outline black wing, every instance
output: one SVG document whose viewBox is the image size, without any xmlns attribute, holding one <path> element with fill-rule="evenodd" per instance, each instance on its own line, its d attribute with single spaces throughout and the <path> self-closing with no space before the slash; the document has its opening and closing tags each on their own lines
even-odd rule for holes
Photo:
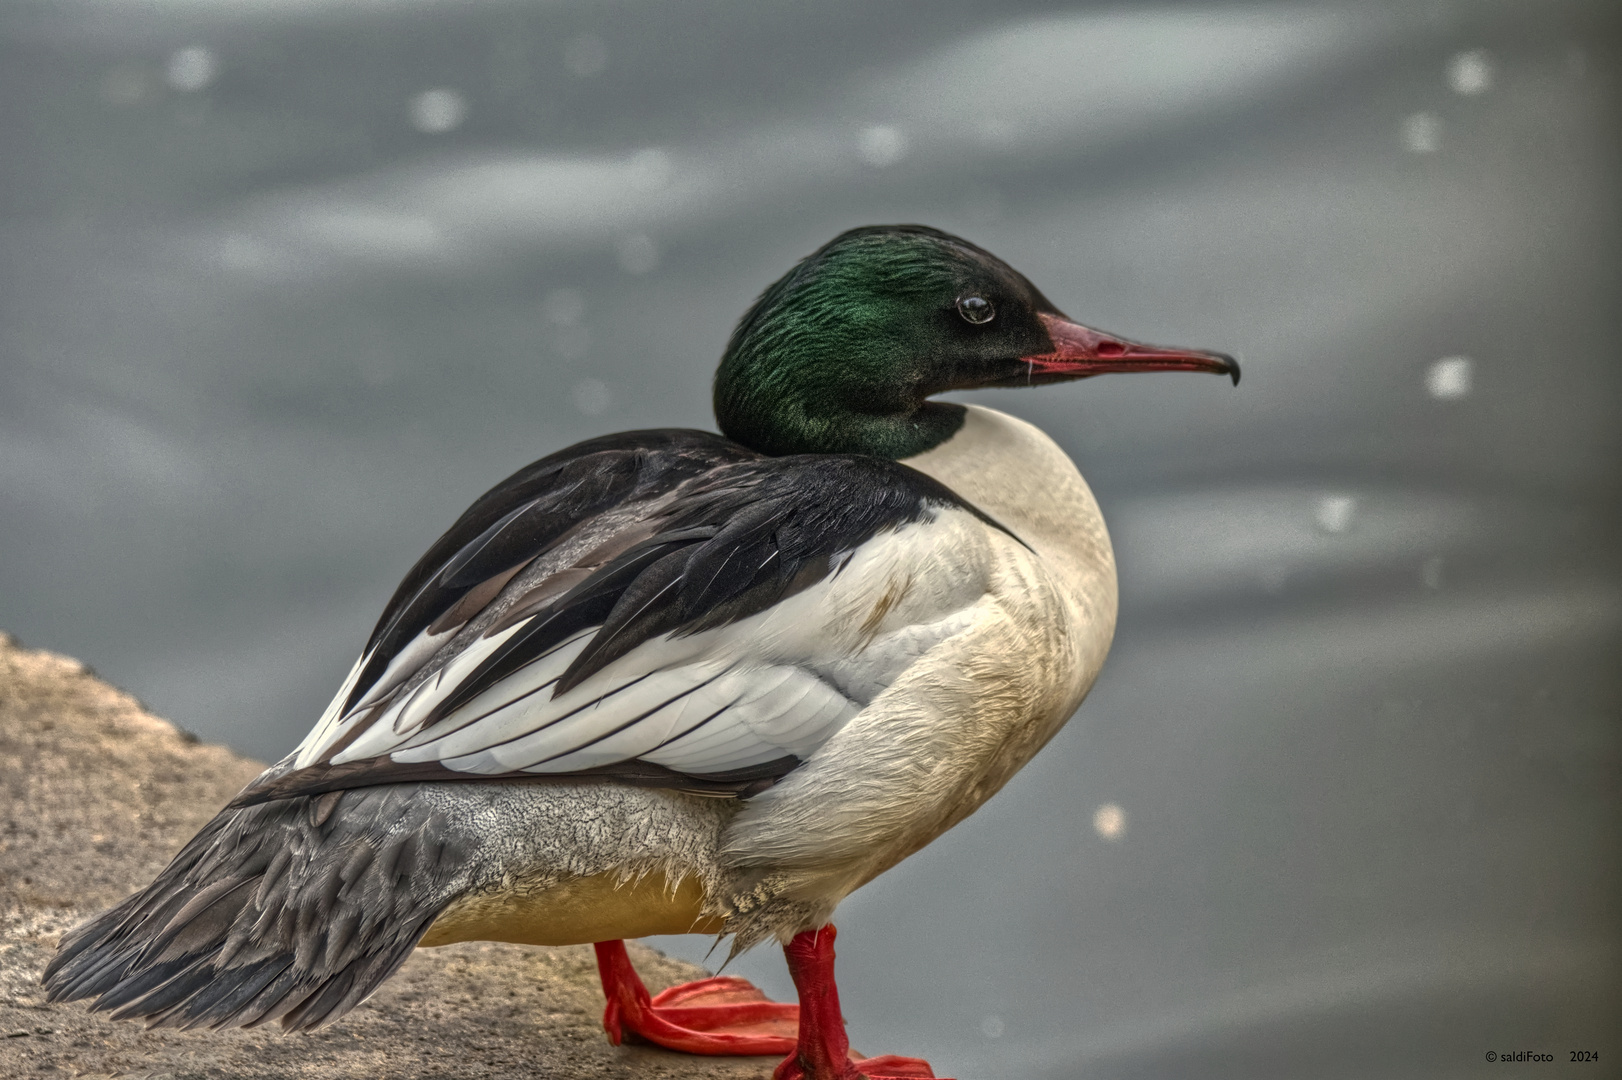
<svg viewBox="0 0 1622 1080">
<path fill-rule="evenodd" d="M 454 609 L 471 595 L 488 601 L 511 576 L 579 524 L 618 504 L 636 501 L 727 463 L 756 459 L 761 456 L 716 434 L 691 429 L 655 429 L 619 433 L 577 443 L 526 466 L 479 497 L 406 574 L 382 613 L 364 649 L 361 670 L 341 708 L 347 713 L 370 691 L 405 646 L 438 621 L 442 631 L 465 623 Z"/>
</svg>

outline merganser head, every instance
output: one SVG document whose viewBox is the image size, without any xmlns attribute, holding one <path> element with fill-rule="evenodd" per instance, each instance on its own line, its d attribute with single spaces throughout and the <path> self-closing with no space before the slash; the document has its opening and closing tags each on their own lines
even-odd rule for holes
<svg viewBox="0 0 1622 1080">
<path fill-rule="evenodd" d="M 1225 354 L 1140 344 L 1071 322 L 1023 276 L 995 256 L 960 238 L 924 226 L 870 226 L 847 231 L 804 259 L 762 294 L 735 328 L 716 375 L 713 407 L 725 435 L 764 453 L 859 453 L 898 459 L 918 454 L 950 438 L 963 424 L 963 407 L 927 400 L 944 391 L 982 387 L 1042 385 L 1119 371 L 1195 370 L 1239 377 L 1238 362 Z"/>
</svg>

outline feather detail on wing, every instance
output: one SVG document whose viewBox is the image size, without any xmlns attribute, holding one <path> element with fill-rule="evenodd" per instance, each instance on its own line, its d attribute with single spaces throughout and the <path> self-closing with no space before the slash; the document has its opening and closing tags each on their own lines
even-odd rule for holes
<svg viewBox="0 0 1622 1080">
<path fill-rule="evenodd" d="M 758 457 L 717 437 L 695 432 L 650 432 L 582 445 L 531 467 L 480 500 L 407 576 L 335 701 L 291 759 L 251 784 L 237 803 L 406 779 L 600 775 L 726 795 L 776 780 L 811 754 L 899 673 L 896 648 L 869 650 L 886 620 L 922 643 L 943 633 L 985 587 L 951 550 L 963 532 L 998 526 L 936 482 L 898 463 L 854 456 Z"/>
</svg>

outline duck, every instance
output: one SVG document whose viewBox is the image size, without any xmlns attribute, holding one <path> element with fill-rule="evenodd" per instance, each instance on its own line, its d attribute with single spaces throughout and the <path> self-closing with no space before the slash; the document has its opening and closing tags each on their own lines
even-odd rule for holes
<svg viewBox="0 0 1622 1080">
<path fill-rule="evenodd" d="M 1197 371 L 1239 379 L 1239 362 L 1224 353 L 1148 345 L 1073 322 L 1007 263 L 964 239 L 923 225 L 852 228 L 815 250 L 764 291 L 735 326 L 713 381 L 718 433 L 677 428 L 621 432 L 579 442 L 526 466 L 479 497 L 406 573 L 337 694 L 304 741 L 250 783 L 145 888 L 65 935 L 42 977 L 51 1001 L 94 999 L 93 1009 L 160 1027 L 211 1028 L 274 1023 L 295 1032 L 333 1022 L 372 993 L 417 948 L 476 940 L 595 946 L 610 1041 L 639 1040 L 694 1054 L 783 1055 L 774 1080 L 933 1077 L 927 1060 L 896 1055 L 862 1058 L 849 1048 L 834 978 L 834 910 L 844 898 L 963 820 L 1002 787 L 1073 715 L 1102 668 L 1116 626 L 1117 586 L 1110 536 L 1090 487 L 1060 445 L 1031 423 L 985 406 L 934 400 L 946 392 L 992 387 L 1040 387 L 1116 372 Z M 724 974 L 649 995 L 629 959 L 624 939 L 676 932 L 731 937 L 733 954 L 771 940 L 782 945 L 798 1003 L 772 1002 L 748 981 Z"/>
</svg>

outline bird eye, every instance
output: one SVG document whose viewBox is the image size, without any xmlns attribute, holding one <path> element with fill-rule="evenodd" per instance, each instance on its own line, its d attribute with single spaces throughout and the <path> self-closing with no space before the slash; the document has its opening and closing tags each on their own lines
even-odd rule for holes
<svg viewBox="0 0 1622 1080">
<path fill-rule="evenodd" d="M 990 301 L 978 295 L 972 295 L 958 299 L 956 307 L 959 313 L 966 321 L 972 324 L 983 324 L 988 322 L 995 316 L 995 309 Z"/>
</svg>

